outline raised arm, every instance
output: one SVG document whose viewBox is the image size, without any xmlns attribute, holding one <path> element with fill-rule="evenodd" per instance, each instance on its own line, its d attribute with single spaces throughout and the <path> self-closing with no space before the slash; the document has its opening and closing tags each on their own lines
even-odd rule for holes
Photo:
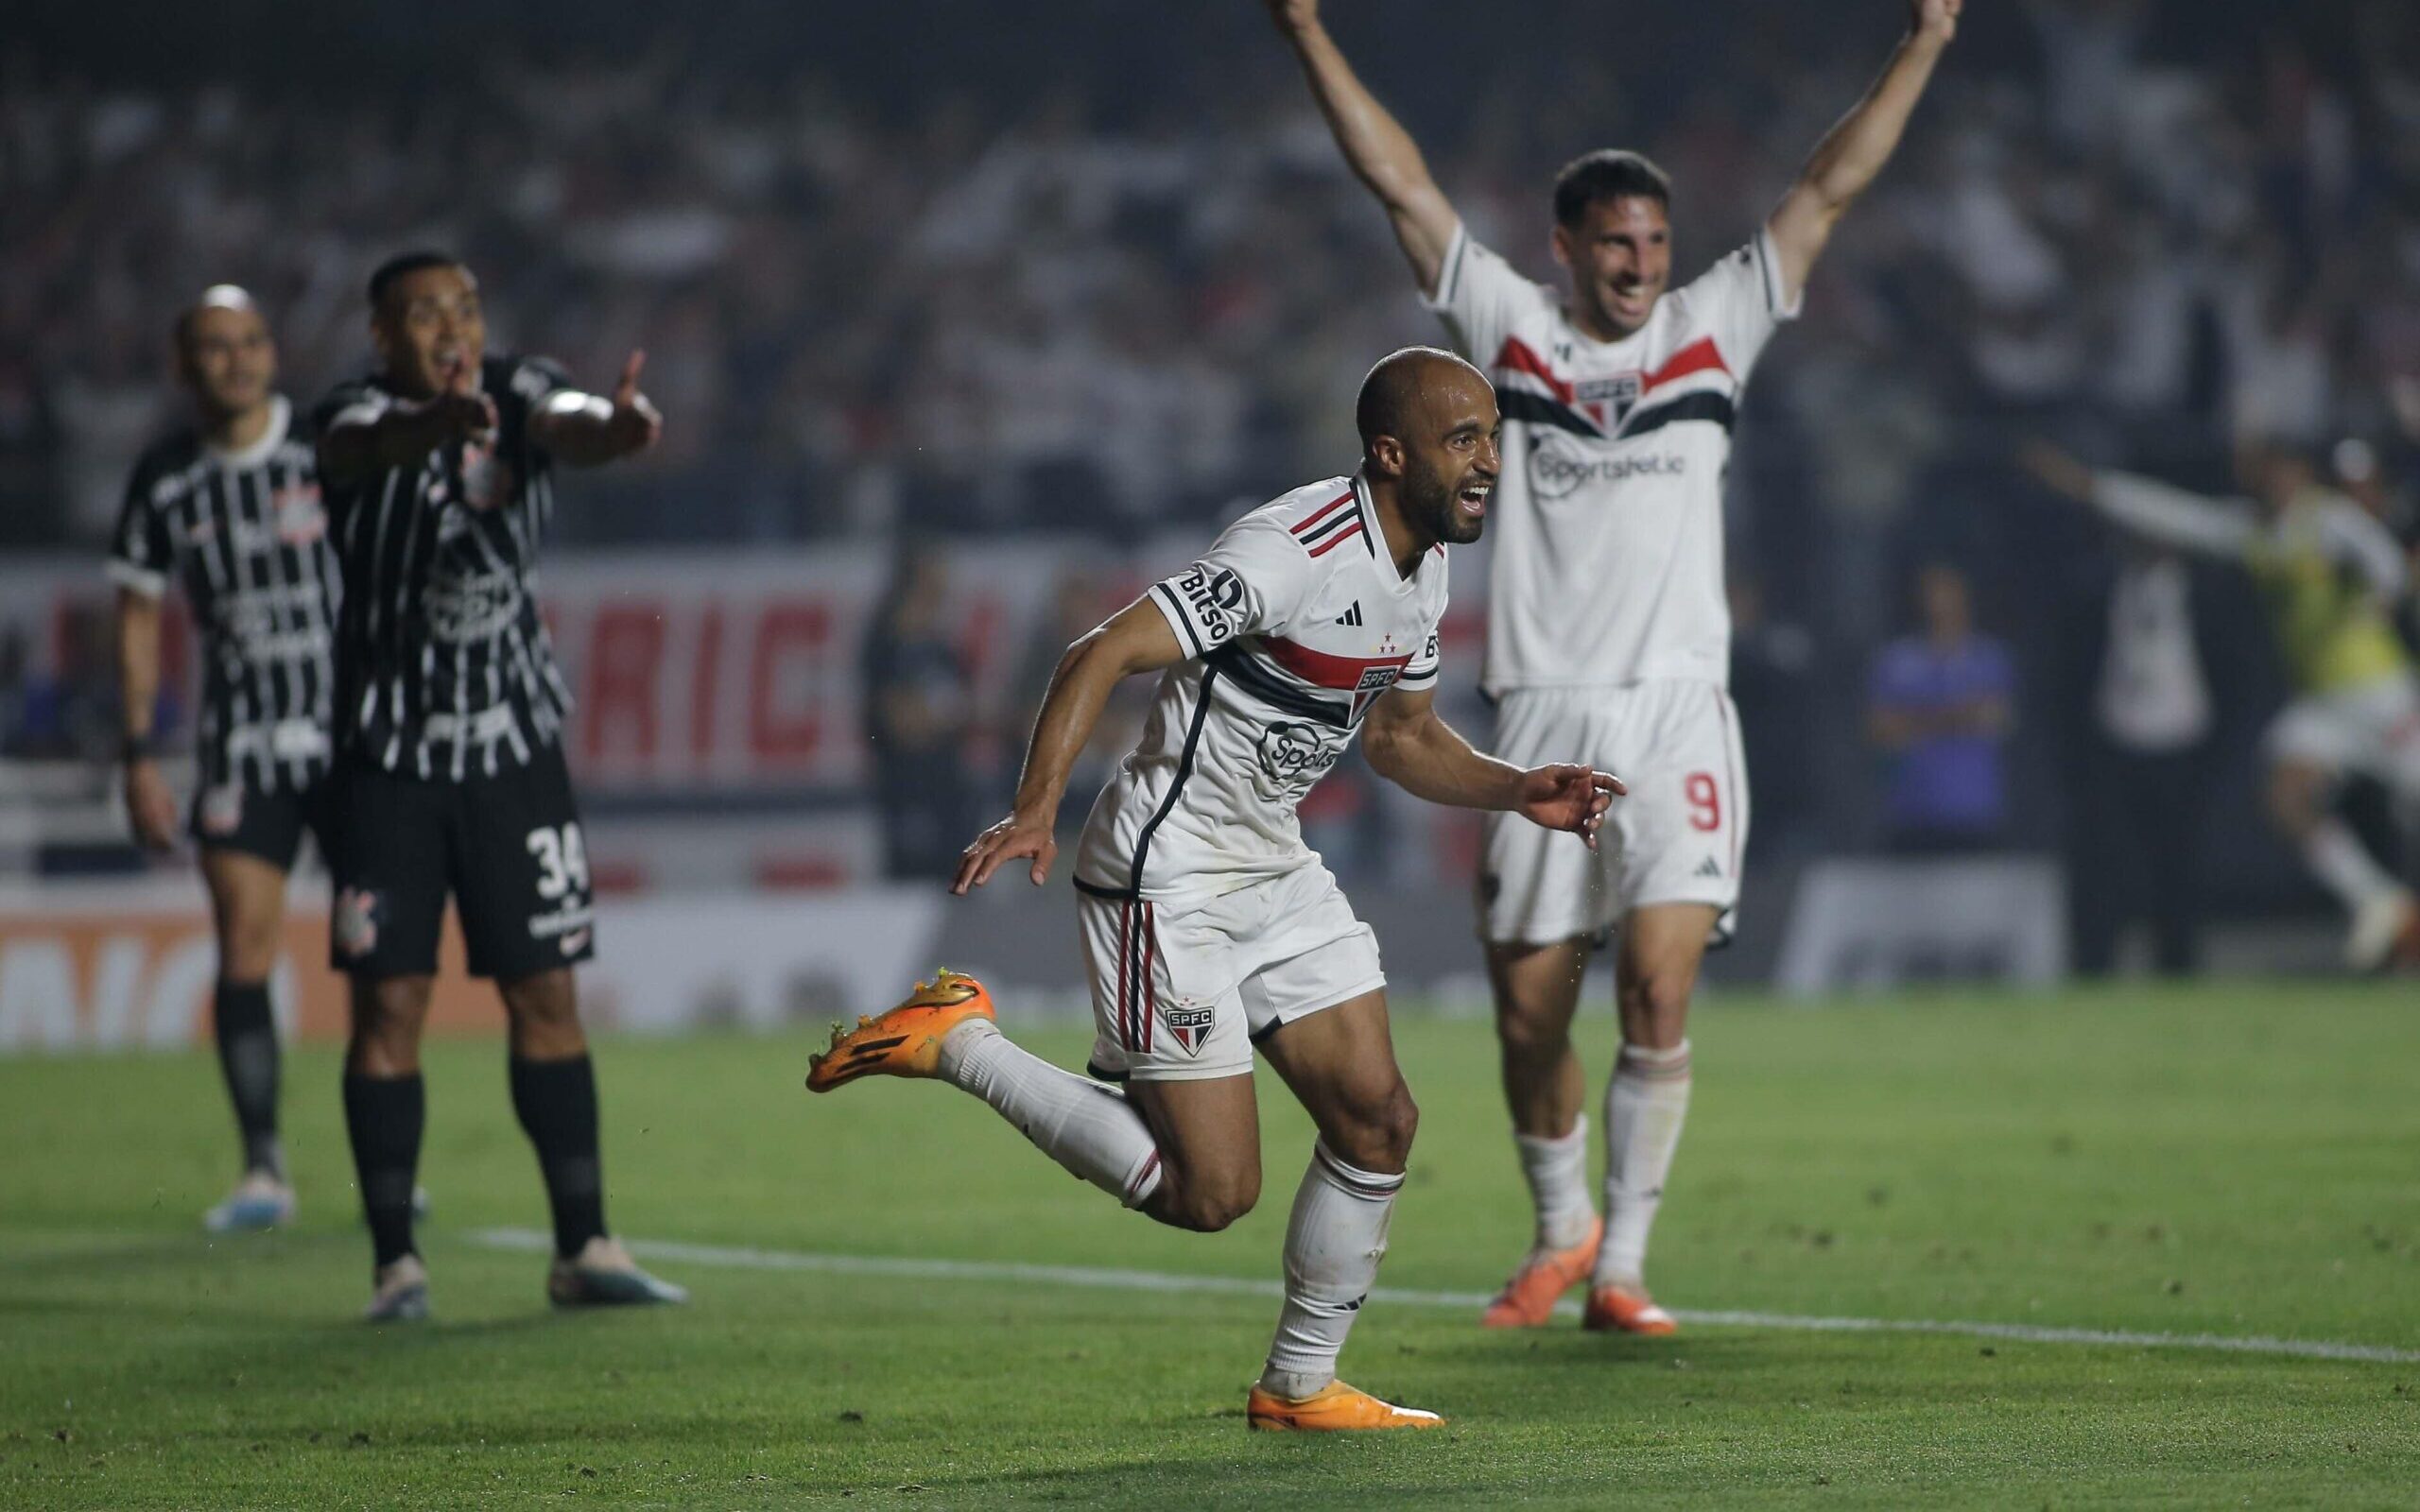
<svg viewBox="0 0 2420 1512">
<path fill-rule="evenodd" d="M 646 353 L 635 351 L 629 357 L 611 399 L 562 388 L 547 396 L 530 419 L 531 437 L 561 462 L 577 467 L 596 466 L 643 450 L 655 443 L 662 430 L 662 416 L 637 386 Z"/>
<path fill-rule="evenodd" d="M 1520 813 L 1544 828 L 1578 833 L 1592 850 L 1604 815 L 1614 797 L 1626 791 L 1618 779 L 1582 765 L 1552 765 L 1526 770 L 1477 750 L 1435 713 L 1433 689 L 1397 690 L 1387 693 L 1372 708 L 1363 725 L 1363 752 L 1374 771 L 1424 800 L 1451 806 Z"/>
<path fill-rule="evenodd" d="M 1911 25 L 1880 77 L 1818 146 L 1795 184 L 1787 192 L 1767 223 L 1775 248 L 1786 300 L 1796 301 L 1841 216 L 1888 163 L 1944 50 L 1954 38 L 1964 0 L 1910 0 Z"/>
<path fill-rule="evenodd" d="M 2160 544 L 2238 559 L 2254 544 L 2258 533 L 2256 511 L 2248 501 L 2208 498 L 2150 479 L 2121 472 L 2096 471 L 2053 445 L 2038 441 L 2026 446 L 2021 457 L 2025 468 L 2048 489 L 2092 507 L 2124 529 Z"/>
<path fill-rule="evenodd" d="M 130 587 L 122 587 L 118 593 L 116 622 L 124 756 L 124 796 L 135 838 L 147 850 L 167 850 L 176 844 L 176 801 L 153 752 L 155 714 L 160 682 L 160 597 Z"/>
<path fill-rule="evenodd" d="M 1165 669 L 1186 657 L 1167 619 L 1146 596 L 1071 644 L 1054 671 L 1034 727 L 1010 816 L 986 829 L 967 849 L 950 889 L 959 896 L 986 883 L 1011 858 L 1031 858 L 1030 881 L 1042 885 L 1056 853 L 1055 820 L 1072 768 L 1086 746 L 1113 689 L 1128 676 Z"/>
<path fill-rule="evenodd" d="M 1316 100 L 1350 168 L 1384 206 L 1424 296 L 1435 293 L 1459 216 L 1431 177 L 1418 146 L 1361 82 L 1320 21 L 1317 0 L 1266 0 L 1273 19 L 1296 54 Z"/>
<path fill-rule="evenodd" d="M 458 367 L 443 390 L 424 401 L 366 401 L 337 412 L 328 421 L 317 445 L 322 479 L 345 483 L 390 468 L 412 466 L 441 446 L 494 434 L 498 419 L 493 402 L 477 389 L 475 370 Z"/>
</svg>

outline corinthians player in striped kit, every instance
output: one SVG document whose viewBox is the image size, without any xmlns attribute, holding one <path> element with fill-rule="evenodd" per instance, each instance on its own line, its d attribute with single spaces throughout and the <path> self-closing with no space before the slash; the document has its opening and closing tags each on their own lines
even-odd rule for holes
<svg viewBox="0 0 2420 1512">
<path fill-rule="evenodd" d="M 681 1301 L 686 1294 L 644 1273 L 605 1229 L 596 1079 L 578 1012 L 573 967 L 593 955 L 594 917 L 585 846 L 561 742 L 569 700 L 527 581 L 553 508 L 553 467 L 604 465 L 653 444 L 662 421 L 637 387 L 642 356 L 632 353 L 610 400 L 579 391 L 545 359 L 489 355 L 476 280 L 452 256 L 420 251 L 390 259 L 372 275 L 369 291 L 377 369 L 333 390 L 320 404 L 320 464 L 348 589 L 338 627 L 334 804 L 340 838 L 331 934 L 333 964 L 351 977 L 351 1025 L 343 1087 L 346 1119 L 373 1248 L 372 1321 L 421 1319 L 428 1314 L 427 1275 L 413 1240 L 411 1191 L 426 1114 L 419 1057 L 445 901 L 454 898 L 473 974 L 496 980 L 508 1023 L 509 1082 L 515 1113 L 537 1153 L 556 1233 L 547 1294 L 558 1306 Z"/>
<path fill-rule="evenodd" d="M 118 587 L 117 637 L 125 726 L 125 796 L 137 839 L 159 851 L 176 844 L 176 801 L 158 765 L 154 723 L 161 676 L 160 601 L 176 571 L 202 639 L 202 678 L 195 754 L 199 782 L 189 823 L 211 903 L 219 967 L 213 995 L 214 1038 L 243 1143 L 244 1173 L 233 1194 L 204 1217 L 214 1232 L 270 1228 L 291 1220 L 296 1207 L 277 1127 L 281 1054 L 268 988 L 281 936 L 286 885 L 305 830 L 328 851 L 324 782 L 330 762 L 331 654 L 338 592 L 311 443 L 275 383 L 276 351 L 265 319 L 244 289 L 217 284 L 178 318 L 173 335 L 179 373 L 197 418 L 146 450 L 130 479 L 106 571 Z"/>
<path fill-rule="evenodd" d="M 1040 885 L 1055 854 L 1051 825 L 1069 773 L 1115 684 L 1133 674 L 1161 674 L 1146 734 L 1093 807 L 1073 869 L 1098 1029 L 1093 1075 L 1127 1084 L 1125 1095 L 1034 1057 L 1001 1036 L 982 987 L 949 971 L 892 1011 L 837 1033 L 807 1082 L 821 1092 L 871 1073 L 942 1078 L 984 1100 L 1062 1166 L 1159 1222 L 1205 1232 L 1223 1228 L 1253 1206 L 1262 1184 L 1253 1057 L 1265 1055 L 1312 1116 L 1320 1133 L 1284 1243 L 1286 1294 L 1275 1341 L 1246 1407 L 1252 1428 L 1315 1431 L 1433 1427 L 1437 1415 L 1392 1405 L 1337 1381 L 1335 1366 L 1355 1314 L 1374 1282 L 1418 1116 L 1392 1055 L 1377 946 L 1298 829 L 1295 805 L 1360 732 L 1371 767 L 1426 800 L 1516 814 L 1573 850 L 1585 850 L 1618 783 L 1582 765 L 1513 765 L 1475 752 L 1433 710 L 1449 544 L 1478 539 L 1497 475 L 1496 402 L 1478 371 L 1442 351 L 1409 348 L 1374 368 L 1358 398 L 1361 471 L 1302 488 L 1241 518 L 1207 552 L 1068 649 L 1039 713 L 1012 813 L 969 846 L 953 888 L 961 895 L 1017 859 Z"/>
<path fill-rule="evenodd" d="M 1634 152 L 1593 151 L 1564 167 L 1554 187 L 1551 244 L 1568 288 L 1533 284 L 1471 237 L 1409 136 L 1358 80 L 1320 21 L 1317 0 L 1267 0 L 1350 167 L 1385 208 L 1425 301 L 1498 387 L 1505 422 L 1483 685 L 1499 711 L 1495 749 L 1515 762 L 1547 749 L 1621 770 L 1632 788 L 1601 855 L 1559 850 L 1493 817 L 1484 841 L 1479 908 L 1516 1148 L 1537 1210 L 1532 1246 L 1483 1319 L 1490 1327 L 1539 1326 L 1568 1287 L 1588 1280 L 1587 1328 L 1659 1334 L 1674 1328 L 1643 1281 L 1648 1237 L 1680 1136 L 1691 1085 L 1685 1021 L 1703 953 L 1736 906 L 1748 802 L 1736 715 L 1726 691 L 1730 630 L 1722 557 L 1721 490 L 1737 396 L 1776 325 L 1795 315 L 1808 274 L 1841 215 L 1885 165 L 1957 26 L 1963 0 L 1910 0 L 1910 28 L 1877 82 L 1824 139 L 1752 242 L 1669 293 L 1668 180 Z M 1586 1189 L 1585 1079 L 1568 1035 L 1591 944 L 1619 927 L 1616 992 L 1624 1043 L 1606 1093 L 1606 1213 L 1600 1222 Z"/>
</svg>

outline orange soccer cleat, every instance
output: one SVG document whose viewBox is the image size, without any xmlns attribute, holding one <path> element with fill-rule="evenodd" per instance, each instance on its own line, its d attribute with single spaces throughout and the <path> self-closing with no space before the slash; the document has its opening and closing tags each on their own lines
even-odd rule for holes
<svg viewBox="0 0 2420 1512">
<path fill-rule="evenodd" d="M 861 1017 L 855 1030 L 836 1024 L 828 1050 L 811 1057 L 806 1085 L 810 1091 L 823 1092 L 862 1075 L 875 1074 L 910 1077 L 930 1077 L 937 1074 L 941 1041 L 955 1027 L 972 1018 L 994 1019 L 996 1014 L 985 988 L 972 977 L 942 969 L 930 984 L 920 982 L 908 1001 L 877 1017 Z"/>
<path fill-rule="evenodd" d="M 1626 1332 L 1648 1336 L 1665 1336 L 1678 1332 L 1677 1321 L 1652 1300 L 1641 1286 L 1608 1283 L 1592 1286 L 1582 1318 L 1582 1328 L 1595 1332 Z"/>
<path fill-rule="evenodd" d="M 1446 1421 L 1436 1413 L 1393 1405 L 1337 1380 L 1310 1397 L 1297 1400 L 1277 1396 L 1256 1383 L 1248 1394 L 1247 1414 L 1249 1428 L 1261 1431 L 1338 1432 L 1435 1428 Z"/>
<path fill-rule="evenodd" d="M 1601 1218 L 1596 1220 L 1587 1238 L 1580 1245 L 1558 1250 L 1534 1249 L 1482 1314 L 1482 1327 L 1495 1329 L 1539 1327 L 1548 1322 L 1558 1299 L 1570 1288 L 1585 1281 L 1593 1272 L 1604 1227 Z"/>
</svg>

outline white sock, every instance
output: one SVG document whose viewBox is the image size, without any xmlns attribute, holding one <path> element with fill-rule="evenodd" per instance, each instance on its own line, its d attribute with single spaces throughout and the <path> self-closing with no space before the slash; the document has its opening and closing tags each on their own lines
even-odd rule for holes
<svg viewBox="0 0 2420 1512">
<path fill-rule="evenodd" d="M 1638 1284 L 1642 1280 L 1648 1239 L 1681 1135 L 1690 1092 L 1689 1049 L 1686 1041 L 1665 1051 L 1625 1044 L 1607 1092 L 1606 1230 L 1595 1271 L 1595 1283 Z"/>
<path fill-rule="evenodd" d="M 2401 885 L 2371 854 L 2345 824 L 2332 816 L 2321 820 L 2305 839 L 2302 849 L 2306 863 L 2321 882 L 2342 901 L 2348 910 L 2356 912 L 2377 897 L 2402 891 Z"/>
<path fill-rule="evenodd" d="M 1536 1217 L 1535 1245 L 1542 1249 L 1567 1249 L 1584 1242 L 1598 1215 L 1586 1187 L 1587 1119 L 1582 1114 L 1569 1133 L 1560 1138 L 1542 1138 L 1515 1133 L 1516 1149 L 1532 1195 Z"/>
<path fill-rule="evenodd" d="M 1279 1397 L 1298 1400 L 1315 1394 L 1336 1379 L 1336 1362 L 1357 1311 L 1373 1284 L 1386 1248 L 1392 1211 L 1404 1176 L 1383 1175 L 1353 1167 L 1332 1154 L 1320 1143 L 1294 1202 L 1285 1245 L 1286 1298 L 1261 1384 Z"/>
<path fill-rule="evenodd" d="M 1161 1158 L 1149 1127 L 1121 1093 L 1043 1060 L 1011 1042 L 989 1020 L 972 1019 L 951 1030 L 942 1042 L 940 1067 L 944 1078 L 986 1102 L 1045 1153 L 1067 1170 L 1117 1197 L 1127 1208 L 1140 1207 L 1161 1184 Z"/>
</svg>

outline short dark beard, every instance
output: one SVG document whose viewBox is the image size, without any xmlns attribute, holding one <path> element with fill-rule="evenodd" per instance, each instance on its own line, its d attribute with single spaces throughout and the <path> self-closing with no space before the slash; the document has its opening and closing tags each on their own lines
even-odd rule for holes
<svg viewBox="0 0 2420 1512">
<path fill-rule="evenodd" d="M 1409 454 L 1398 495 L 1405 520 L 1433 543 L 1449 540 L 1456 486 L 1416 454 Z"/>
<path fill-rule="evenodd" d="M 1434 543 L 1469 544 L 1479 539 L 1484 527 L 1483 520 L 1464 521 L 1455 508 L 1462 480 L 1450 479 L 1432 470 L 1417 455 L 1408 455 L 1404 478 L 1399 492 L 1405 519 Z"/>
</svg>

